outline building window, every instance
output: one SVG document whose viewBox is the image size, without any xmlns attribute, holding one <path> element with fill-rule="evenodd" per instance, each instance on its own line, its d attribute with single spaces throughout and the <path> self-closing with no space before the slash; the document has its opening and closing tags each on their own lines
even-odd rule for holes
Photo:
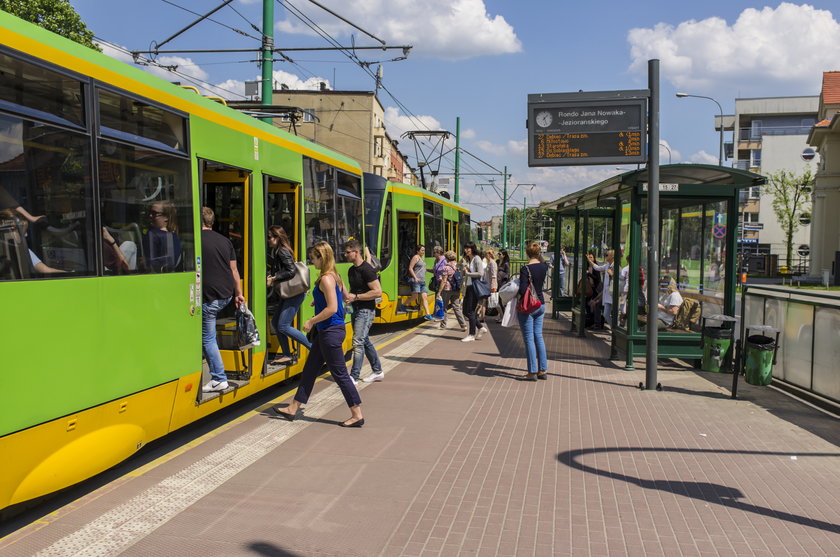
<svg viewBox="0 0 840 557">
<path fill-rule="evenodd" d="M 382 166 L 377 165 L 373 166 L 373 173 L 377 175 L 382 176 L 384 177 L 383 170 L 383 166 Z"/>
<path fill-rule="evenodd" d="M 761 166 L 761 149 L 755 149 L 750 151 L 750 167 L 757 168 Z"/>
<path fill-rule="evenodd" d="M 383 143 L 384 137 L 380 136 L 374 137 L 374 157 L 383 157 Z"/>
</svg>

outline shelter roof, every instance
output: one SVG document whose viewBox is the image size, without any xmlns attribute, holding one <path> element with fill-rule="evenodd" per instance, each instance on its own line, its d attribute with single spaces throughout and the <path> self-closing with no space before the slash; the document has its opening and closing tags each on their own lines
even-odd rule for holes
<svg viewBox="0 0 840 557">
<path fill-rule="evenodd" d="M 713 165 L 687 164 L 674 164 L 660 166 L 659 184 L 675 183 L 680 184 L 725 185 L 743 188 L 764 184 L 766 180 L 763 176 L 751 172 L 728 167 Z M 570 207 L 585 201 L 605 197 L 649 181 L 649 171 L 646 167 L 616 175 L 599 183 L 549 203 L 545 208 L 557 208 Z"/>
</svg>

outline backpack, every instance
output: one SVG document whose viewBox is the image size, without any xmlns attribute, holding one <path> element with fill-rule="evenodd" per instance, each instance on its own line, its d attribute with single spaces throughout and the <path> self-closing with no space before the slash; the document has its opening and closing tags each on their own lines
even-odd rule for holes
<svg viewBox="0 0 840 557">
<path fill-rule="evenodd" d="M 696 300 L 689 298 L 684 298 L 683 302 L 680 306 L 671 326 L 672 329 L 688 331 L 692 324 L 698 323 L 702 314 L 702 309 L 700 303 Z"/>
<path fill-rule="evenodd" d="M 450 286 L 453 291 L 460 291 L 462 284 L 462 276 L 459 270 L 453 267 L 453 275 L 449 278 Z"/>
</svg>

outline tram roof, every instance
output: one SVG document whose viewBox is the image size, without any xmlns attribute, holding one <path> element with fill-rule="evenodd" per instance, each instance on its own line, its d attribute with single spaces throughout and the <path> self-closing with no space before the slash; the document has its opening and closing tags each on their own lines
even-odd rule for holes
<svg viewBox="0 0 840 557">
<path fill-rule="evenodd" d="M 713 186 L 717 185 L 733 187 L 740 189 L 764 184 L 767 180 L 764 176 L 751 172 L 723 166 L 695 164 L 673 164 L 660 166 L 660 172 L 659 183 L 696 184 Z M 649 172 L 648 168 L 644 168 L 615 175 L 601 182 L 560 198 L 543 206 L 547 209 L 559 209 L 571 207 L 583 202 L 613 194 L 636 186 L 649 181 Z"/>
</svg>

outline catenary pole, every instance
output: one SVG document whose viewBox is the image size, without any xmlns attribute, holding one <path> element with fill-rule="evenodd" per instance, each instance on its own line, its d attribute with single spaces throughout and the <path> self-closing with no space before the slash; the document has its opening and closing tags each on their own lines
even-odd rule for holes
<svg viewBox="0 0 840 557">
<path fill-rule="evenodd" d="M 647 298 L 649 307 L 646 336 L 646 375 L 645 390 L 657 389 L 658 332 L 657 327 L 658 321 L 655 310 L 658 299 L 659 267 L 659 248 L 660 244 L 659 229 L 659 67 L 659 59 L 651 59 L 648 64 L 650 96 L 648 114 L 649 122 L 648 163 L 648 250 Z"/>
<path fill-rule="evenodd" d="M 274 38 L 273 32 L 274 24 L 274 0 L 263 0 L 262 60 L 261 103 L 264 106 L 270 106 L 273 102 L 273 60 Z M 271 124 L 273 120 L 271 117 L 261 118 L 265 122 Z"/>
<path fill-rule="evenodd" d="M 456 117 L 456 132 L 455 137 L 456 141 L 455 152 L 455 165 L 454 188 L 454 199 L 455 203 L 459 203 L 459 189 L 460 167 L 460 117 Z"/>
<path fill-rule="evenodd" d="M 526 217 L 527 197 L 523 197 L 523 201 L 522 224 L 521 231 L 520 254 L 520 259 L 524 259 L 524 253 L 526 238 L 525 239 L 526 229 L 526 223 L 525 219 Z"/>
<path fill-rule="evenodd" d="M 508 217 L 507 212 L 507 168 L 505 165 L 504 169 L 503 182 L 503 210 L 502 233 L 502 245 L 504 249 L 507 249 L 507 221 Z"/>
</svg>

